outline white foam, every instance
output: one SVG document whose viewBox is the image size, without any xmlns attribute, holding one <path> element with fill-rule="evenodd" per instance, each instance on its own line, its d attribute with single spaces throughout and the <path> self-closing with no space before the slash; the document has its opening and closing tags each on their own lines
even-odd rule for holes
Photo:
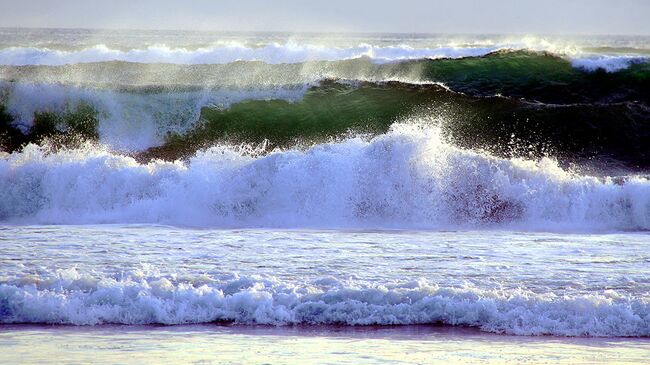
<svg viewBox="0 0 650 365">
<path fill-rule="evenodd" d="M 583 69 L 589 71 L 595 71 L 601 69 L 607 72 L 616 72 L 627 68 L 634 64 L 648 62 L 648 58 L 646 57 L 622 55 L 624 56 L 593 55 L 587 55 L 585 56 L 575 57 L 571 58 L 571 62 L 574 67 Z"/>
<path fill-rule="evenodd" d="M 121 61 L 143 63 L 204 64 L 223 64 L 238 61 L 263 61 L 270 64 L 295 63 L 310 61 L 332 61 L 368 57 L 379 62 L 383 62 L 427 58 L 453 58 L 471 56 L 481 56 L 499 49 L 498 47 L 471 47 L 459 48 L 455 47 L 417 48 L 405 45 L 378 46 L 367 44 L 361 44 L 351 47 L 330 47 L 306 44 L 289 43 L 284 44 L 272 43 L 258 47 L 251 47 L 236 43 L 196 49 L 171 48 L 167 46 L 153 46 L 141 49 L 122 50 L 112 49 L 104 45 L 99 45 L 81 50 L 69 51 L 45 48 L 23 47 L 12 47 L 0 49 L 0 64 L 7 65 L 59 65 L 81 63 L 111 61 Z"/>
<path fill-rule="evenodd" d="M 505 226 L 555 230 L 650 229 L 650 181 L 640 177 L 631 177 L 622 185 L 606 179 L 575 175 L 563 170 L 551 159 L 535 161 L 498 159 L 485 154 L 460 149 L 444 142 L 437 128 L 397 124 L 390 132 L 369 141 L 354 137 L 343 142 L 319 145 L 306 151 L 289 150 L 256 157 L 242 149 L 226 146 L 218 146 L 197 154 L 188 162 L 155 162 L 140 164 L 133 159 L 95 148 L 48 154 L 44 148 L 33 146 L 0 159 L 0 220 L 28 223 L 151 223 L 219 227 L 338 227 L 371 228 L 379 227 L 418 228 Z"/>
<path fill-rule="evenodd" d="M 273 277 L 241 277 L 237 275 L 186 277 L 151 275 L 140 272 L 113 277 L 82 275 L 73 268 L 50 274 L 20 278 L 0 285 L 0 323 L 36 323 L 90 325 L 107 323 L 126 324 L 175 324 L 232 321 L 242 324 L 269 324 L 273 325 L 302 324 L 382 325 L 439 323 L 478 327 L 486 331 L 520 335 L 607 336 L 650 336 L 650 297 L 630 298 L 611 290 L 589 295 L 558 296 L 553 294 L 537 294 L 522 290 L 483 290 L 472 287 L 444 288 L 423 280 L 372 285 L 364 282 L 344 283 L 331 279 L 308 282 L 283 282 Z"/>
</svg>

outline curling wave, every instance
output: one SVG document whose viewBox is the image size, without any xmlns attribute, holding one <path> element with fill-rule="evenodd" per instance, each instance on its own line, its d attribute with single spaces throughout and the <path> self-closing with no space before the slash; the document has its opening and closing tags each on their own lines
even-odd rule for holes
<svg viewBox="0 0 650 365">
<path fill-rule="evenodd" d="M 553 54 L 522 51 L 500 51 L 481 56 L 456 59 L 419 60 L 377 65 L 367 58 L 345 61 L 271 65 L 255 61 L 222 65 L 150 65 L 115 62 L 53 66 L 0 66 L 0 114 L 0 147 L 7 151 L 19 150 L 27 142 L 41 143 L 37 123 L 45 114 L 58 131 L 68 131 L 65 121 L 81 105 L 88 105 L 96 112 L 92 117 L 95 130 L 85 132 L 117 150 L 140 151 L 167 144 L 171 134 L 176 145 L 165 145 L 165 155 L 150 153 L 153 157 L 183 157 L 211 144 L 232 140 L 259 143 L 265 138 L 274 146 L 286 147 L 292 144 L 322 142 L 322 137 L 340 136 L 350 130 L 359 131 L 385 132 L 390 124 L 416 113 L 446 117 L 452 133 L 465 148 L 485 148 L 498 154 L 508 148 L 513 135 L 523 145 L 531 145 L 539 152 L 542 145 L 556 157 L 589 159 L 604 155 L 633 170 L 647 168 L 649 159 L 644 145 L 649 133 L 650 63 L 635 63 L 628 68 L 614 72 L 588 72 Z"/>
</svg>

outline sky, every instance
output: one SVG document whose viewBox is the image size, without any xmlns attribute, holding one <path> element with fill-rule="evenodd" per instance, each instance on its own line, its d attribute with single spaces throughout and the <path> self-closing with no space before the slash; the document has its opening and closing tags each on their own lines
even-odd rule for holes
<svg viewBox="0 0 650 365">
<path fill-rule="evenodd" d="M 650 35 L 650 0 L 437 0 L 235 0 L 0 0 L 0 27 L 41 27 L 74 28 L 207 30 L 236 31 L 337 32 L 474 33 L 594 34 L 629 34 Z"/>
</svg>

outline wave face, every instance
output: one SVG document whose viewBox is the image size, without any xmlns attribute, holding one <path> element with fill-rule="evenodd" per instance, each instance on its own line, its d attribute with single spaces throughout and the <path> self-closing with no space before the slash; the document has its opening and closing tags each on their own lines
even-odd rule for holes
<svg viewBox="0 0 650 365">
<path fill-rule="evenodd" d="M 160 223 L 182 225 L 225 227 L 350 227 L 354 228 L 405 227 L 435 228 L 499 226 L 538 229 L 650 229 L 650 184 L 646 178 L 630 176 L 625 181 L 579 176 L 563 170 L 551 159 L 535 161 L 501 159 L 455 147 L 445 142 L 438 128 L 395 124 L 388 133 L 372 139 L 352 138 L 341 142 L 322 144 L 304 151 L 288 150 L 259 156 L 245 148 L 217 146 L 197 154 L 188 161 L 138 163 L 131 158 L 92 148 L 47 153 L 46 149 L 31 145 L 22 152 L 6 156 L 1 160 L 0 185 L 0 216 L 3 220 L 26 223 L 82 224 L 89 223 Z"/>
<path fill-rule="evenodd" d="M 71 268 L 37 280 L 0 284 L 0 323 L 37 323 L 87 325 L 106 324 L 174 324 L 228 322 L 243 324 L 269 324 L 274 325 L 311 324 L 375 325 L 444 324 L 477 327 L 485 331 L 518 335 L 597 336 L 650 336 L 650 303 L 647 299 L 636 299 L 619 295 L 613 291 L 600 295 L 586 295 L 573 297 L 537 294 L 523 290 L 508 292 L 484 290 L 476 288 L 446 288 L 420 281 L 379 286 L 360 286 L 348 287 L 334 279 L 299 284 L 283 282 L 274 277 L 243 277 L 237 276 L 182 278 L 130 275 L 118 279 L 81 274 Z"/>
<path fill-rule="evenodd" d="M 84 104 L 92 107 L 98 120 L 97 132 L 102 142 L 116 150 L 127 151 L 139 151 L 164 144 L 166 136 L 171 133 L 183 134 L 189 130 L 200 120 L 201 110 L 204 106 L 227 105 L 247 100 L 270 99 L 295 100 L 304 94 L 304 88 L 262 88 L 255 90 L 185 90 L 157 93 L 71 87 L 57 84 L 29 83 L 12 84 L 0 83 L 0 90 L 4 89 L 7 93 L 5 107 L 12 123 L 25 132 L 33 128 L 39 114 L 50 113 L 57 115 L 64 115 Z"/>
<path fill-rule="evenodd" d="M 165 145 L 148 151 L 149 156 L 165 155 L 173 157 L 192 155 L 198 146 L 209 146 L 216 141 L 230 141 L 259 144 L 264 143 L 271 149 L 277 147 L 290 148 L 299 142 L 308 145 L 351 133 L 385 133 L 395 121 L 404 121 L 412 114 L 441 126 L 447 136 L 459 146 L 472 149 L 482 148 L 504 157 L 520 156 L 535 157 L 552 155 L 564 162 L 597 161 L 605 165 L 607 160 L 642 169 L 648 167 L 648 156 L 643 142 L 650 137 L 650 112 L 643 104 L 627 101 L 604 104 L 583 104 L 551 105 L 501 97 L 477 97 L 456 93 L 440 85 L 414 85 L 397 82 L 375 83 L 358 82 L 353 85 L 327 81 L 308 89 L 299 100 L 289 102 L 282 100 L 247 100 L 224 109 L 206 108 L 201 109 L 202 124 L 187 132 L 169 139 Z"/>
</svg>

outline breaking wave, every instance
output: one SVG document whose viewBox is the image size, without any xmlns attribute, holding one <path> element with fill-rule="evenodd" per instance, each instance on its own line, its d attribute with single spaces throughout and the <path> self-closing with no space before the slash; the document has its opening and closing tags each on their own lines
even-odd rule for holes
<svg viewBox="0 0 650 365">
<path fill-rule="evenodd" d="M 381 325 L 442 324 L 477 327 L 485 331 L 518 335 L 603 336 L 650 336 L 650 302 L 648 298 L 631 298 L 610 289 L 599 294 L 570 295 L 537 294 L 524 290 L 495 291 L 468 287 L 441 287 L 423 280 L 375 285 L 361 282 L 349 283 L 327 278 L 306 282 L 283 282 L 274 277 L 262 276 L 245 277 L 234 274 L 211 276 L 182 277 L 153 275 L 140 271 L 116 277 L 81 274 L 74 269 L 69 269 L 0 283 L 0 323 L 34 323 L 88 325 L 105 324 L 177 324 L 223 322 L 281 325 L 305 324 Z"/>
<path fill-rule="evenodd" d="M 68 224 L 103 223 L 151 223 L 219 227 L 427 228 L 480 227 L 524 227 L 530 229 L 610 230 L 650 230 L 650 182 L 646 177 L 598 178 L 578 175 L 560 168 L 555 161 L 547 158 L 538 160 L 504 159 L 456 147 L 445 142 L 438 127 L 396 124 L 387 133 L 368 140 L 361 137 L 317 145 L 307 150 L 283 150 L 261 155 L 247 147 L 217 146 L 197 153 L 187 161 L 138 163 L 135 159 L 94 147 L 49 153 L 45 147 L 29 145 L 23 151 L 4 156 L 0 161 L 0 218 L 5 222 Z"/>
</svg>

